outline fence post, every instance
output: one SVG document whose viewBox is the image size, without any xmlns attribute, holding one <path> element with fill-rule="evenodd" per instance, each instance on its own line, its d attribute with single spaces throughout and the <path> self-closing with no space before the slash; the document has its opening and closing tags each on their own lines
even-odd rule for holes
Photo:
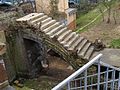
<svg viewBox="0 0 120 90">
<path fill-rule="evenodd" d="M 119 75 L 118 86 L 118 90 L 120 90 L 120 72 L 119 70 Z"/>
<path fill-rule="evenodd" d="M 94 58 L 91 60 L 86 64 L 75 72 L 67 78 L 60 83 L 56 86 L 53 88 L 51 89 L 54 90 L 58 90 L 62 88 L 69 82 L 74 79 L 79 75 L 82 73 L 92 65 L 95 63 L 101 58 L 102 54 L 97 55 L 95 58 Z M 100 61 L 99 64 L 100 66 Z M 99 71 L 99 73 L 100 73 L 100 72 Z"/>
<path fill-rule="evenodd" d="M 111 85 L 112 89 L 113 90 L 114 90 L 114 86 L 115 74 L 115 69 L 113 69 L 112 74 L 112 80 L 113 80 Z"/>
<path fill-rule="evenodd" d="M 67 89 L 68 90 L 70 90 L 70 82 L 68 82 Z"/>
<path fill-rule="evenodd" d="M 106 79 L 106 83 L 105 90 L 107 90 L 108 86 L 108 76 L 109 68 L 107 67 Z"/>
<path fill-rule="evenodd" d="M 97 90 L 100 90 L 100 58 L 98 61 L 98 78 L 97 76 L 98 79 Z"/>
<path fill-rule="evenodd" d="M 85 79 L 84 77 L 85 80 L 84 81 L 84 89 L 87 90 L 87 70 L 86 68 L 84 75 Z"/>
</svg>

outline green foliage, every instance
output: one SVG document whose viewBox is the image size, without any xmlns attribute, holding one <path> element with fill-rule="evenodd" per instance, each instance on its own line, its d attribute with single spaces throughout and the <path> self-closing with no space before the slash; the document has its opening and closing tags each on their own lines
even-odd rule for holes
<svg viewBox="0 0 120 90">
<path fill-rule="evenodd" d="M 16 87 L 15 86 L 16 90 L 51 90 L 52 88 L 53 87 L 59 82 L 55 80 L 52 81 L 49 77 L 45 76 L 43 78 L 39 79 L 40 78 L 36 79 L 32 79 L 25 81 L 24 86 L 25 87 L 21 88 Z"/>
<path fill-rule="evenodd" d="M 95 4 L 96 3 L 91 3 L 87 0 L 80 0 L 80 2 L 78 6 L 77 7 L 78 12 L 82 12 L 86 13 L 91 10 L 95 8 L 93 7 L 96 7 L 97 3 Z"/>
<path fill-rule="evenodd" d="M 92 27 L 98 24 L 98 22 L 99 24 L 102 18 L 101 15 L 100 17 L 89 25 L 82 29 L 81 28 L 76 30 L 77 33 L 81 33 L 86 31 L 90 29 Z"/>
<path fill-rule="evenodd" d="M 58 8 L 58 0 L 50 0 L 50 4 L 51 10 L 50 11 L 50 15 L 55 18 L 59 15 Z"/>
<path fill-rule="evenodd" d="M 100 21 L 102 15 L 103 20 L 104 22 L 104 18 L 105 16 L 104 15 L 106 8 L 107 10 L 109 6 L 110 8 L 108 11 L 110 12 L 108 12 L 109 16 L 108 14 L 109 18 L 108 16 L 108 22 L 110 22 L 110 20 L 111 8 L 113 7 L 116 5 L 117 0 L 111 0 L 110 2 L 106 1 L 108 2 L 103 2 L 104 0 L 100 2 L 99 1 L 99 5 L 96 5 L 98 6 L 93 9 L 87 12 L 83 12 L 79 13 L 78 11 L 77 16 L 77 22 L 76 20 L 77 26 L 77 32 L 82 32 L 88 30 L 91 26 L 92 24 L 92 26 Z M 93 21 L 94 20 L 95 21 L 93 23 L 89 24 L 92 20 Z M 94 19 L 97 17 L 98 17 L 97 20 L 95 20 Z M 82 27 L 86 27 L 82 29 L 81 30 Z M 101 14 L 101 16 L 99 17 L 98 16 Z"/>
<path fill-rule="evenodd" d="M 98 7 L 101 7 L 102 9 L 105 10 L 105 7 L 103 7 L 102 5 L 98 5 L 96 8 L 88 12 L 88 13 L 82 13 L 77 17 L 77 20 L 76 23 L 77 23 L 77 32 L 79 33 L 79 32 L 82 32 L 88 30 L 91 26 L 96 25 L 96 23 L 100 22 L 101 19 L 101 17 L 98 17 L 102 13 L 100 12 Z M 90 22 L 93 21 L 96 17 L 97 19 L 93 22 L 91 24 L 89 24 Z M 81 29 L 82 27 L 86 26 L 85 28 Z M 89 25 L 87 25 L 88 23 Z M 98 17 L 98 18 L 97 17 Z M 87 25 L 87 26 L 86 25 Z"/>
<path fill-rule="evenodd" d="M 115 3 L 119 1 L 117 0 L 103 0 L 101 1 L 102 3 L 107 9 L 111 8 L 111 6 L 115 4 Z"/>
<path fill-rule="evenodd" d="M 80 14 L 78 18 L 77 19 L 77 26 L 82 27 L 87 24 L 91 21 L 96 17 L 98 17 L 96 16 L 100 14 L 98 9 L 94 9 L 94 10 L 87 12 L 89 13 L 84 14 Z"/>
<path fill-rule="evenodd" d="M 103 0 L 101 1 L 104 6 L 106 7 L 108 14 L 108 18 L 107 23 L 110 23 L 111 21 L 111 14 L 113 6 L 117 3 L 115 2 L 118 2 L 118 0 Z"/>
<path fill-rule="evenodd" d="M 110 45 L 111 47 L 116 48 L 120 48 L 120 39 L 113 39 Z"/>
</svg>

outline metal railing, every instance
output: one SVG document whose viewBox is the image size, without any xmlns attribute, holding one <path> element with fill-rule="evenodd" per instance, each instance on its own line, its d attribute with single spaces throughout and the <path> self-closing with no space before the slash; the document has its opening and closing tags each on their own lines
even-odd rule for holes
<svg viewBox="0 0 120 90">
<path fill-rule="evenodd" d="M 78 70 L 71 75 L 56 86 L 51 90 L 120 90 L 120 69 L 105 63 L 101 61 L 102 59 L 102 54 L 100 54 L 94 58 Z"/>
</svg>

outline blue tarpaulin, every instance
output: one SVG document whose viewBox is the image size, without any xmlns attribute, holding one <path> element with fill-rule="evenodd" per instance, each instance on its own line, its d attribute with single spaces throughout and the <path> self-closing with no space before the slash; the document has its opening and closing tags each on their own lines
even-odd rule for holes
<svg viewBox="0 0 120 90">
<path fill-rule="evenodd" d="M 73 2 L 77 4 L 81 3 L 80 2 L 80 0 L 69 0 L 69 2 Z"/>
<path fill-rule="evenodd" d="M 0 5 L 6 4 L 7 5 L 12 5 L 16 4 L 22 0 L 0 0 Z"/>
<path fill-rule="evenodd" d="M 23 3 L 23 1 L 26 2 L 34 2 L 36 0 L 0 0 L 0 5 L 6 4 L 7 5 L 15 5 L 21 3 Z"/>
</svg>

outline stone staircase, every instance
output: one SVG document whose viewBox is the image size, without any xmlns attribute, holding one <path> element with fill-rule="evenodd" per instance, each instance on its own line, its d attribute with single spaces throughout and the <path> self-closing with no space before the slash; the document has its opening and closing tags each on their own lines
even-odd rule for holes
<svg viewBox="0 0 120 90">
<path fill-rule="evenodd" d="M 71 31 L 73 30 L 68 30 L 68 29 L 65 25 L 61 24 L 55 20 L 54 20 L 50 17 L 46 15 L 43 13 L 32 13 L 16 20 L 18 22 L 22 24 L 23 24 L 23 23 L 35 28 L 39 31 L 44 33 L 46 35 L 51 39 L 56 38 L 56 39 L 59 43 L 61 45 L 69 52 L 70 51 L 76 51 L 77 54 L 79 58 L 86 59 L 84 60 L 89 60 L 91 57 L 94 51 L 94 47 L 90 41 L 85 38 L 80 36 L 80 34 L 76 34 L 78 33 Z"/>
</svg>

